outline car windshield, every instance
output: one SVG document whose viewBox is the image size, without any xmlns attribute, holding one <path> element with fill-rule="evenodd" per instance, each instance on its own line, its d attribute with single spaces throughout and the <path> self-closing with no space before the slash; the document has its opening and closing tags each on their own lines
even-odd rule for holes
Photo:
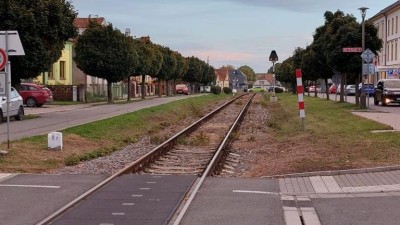
<svg viewBox="0 0 400 225">
<path fill-rule="evenodd" d="M 386 88 L 400 88 L 400 80 L 394 79 L 392 80 L 388 80 L 384 82 Z"/>
</svg>

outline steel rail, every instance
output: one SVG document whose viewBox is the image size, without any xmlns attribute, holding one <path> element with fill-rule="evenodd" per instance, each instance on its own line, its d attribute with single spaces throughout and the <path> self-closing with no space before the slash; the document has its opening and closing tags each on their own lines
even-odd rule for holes
<svg viewBox="0 0 400 225">
<path fill-rule="evenodd" d="M 64 206 L 42 220 L 35 224 L 38 225 L 44 225 L 49 224 L 59 217 L 64 213 L 84 199 L 88 198 L 91 195 L 95 192 L 99 190 L 106 185 L 116 178 L 124 174 L 131 173 L 136 171 L 151 161 L 158 156 L 162 154 L 172 148 L 178 138 L 191 132 L 194 130 L 204 122 L 209 119 L 215 114 L 238 99 L 248 94 L 244 94 L 236 97 L 225 103 L 216 109 L 204 116 L 192 124 L 164 142 L 152 150 L 114 174 L 104 180 L 84 193 L 68 203 Z"/>
<path fill-rule="evenodd" d="M 220 145 L 218 149 L 211 160 L 205 171 L 202 175 L 199 181 L 194 188 L 185 204 L 182 209 L 179 213 L 173 224 L 174 225 L 179 225 L 183 217 L 186 213 L 186 212 L 196 195 L 198 191 L 204 182 L 206 177 L 210 175 L 215 168 L 219 162 L 223 151 L 228 144 L 229 144 L 229 140 L 231 136 L 231 135 L 239 125 L 243 118 L 255 94 L 253 94 L 246 103 L 242 110 L 235 121 L 231 126 L 228 132 L 223 140 Z"/>
</svg>

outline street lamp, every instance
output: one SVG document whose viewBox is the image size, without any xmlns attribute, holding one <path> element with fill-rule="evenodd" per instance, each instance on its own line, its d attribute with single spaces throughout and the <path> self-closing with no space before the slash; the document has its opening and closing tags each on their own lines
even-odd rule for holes
<svg viewBox="0 0 400 225">
<path fill-rule="evenodd" d="M 270 97 L 270 101 L 274 102 L 278 100 L 277 99 L 275 95 L 275 86 L 276 82 L 275 75 L 275 62 L 278 61 L 278 57 L 276 51 L 274 50 L 272 50 L 269 57 L 269 62 L 270 60 L 273 64 L 273 94 L 271 98 Z"/>
<path fill-rule="evenodd" d="M 131 81 L 130 76 L 131 78 L 130 74 L 128 77 L 127 86 L 127 93 L 128 91 L 127 100 L 128 102 L 131 101 Z M 126 28 L 125 31 L 125 37 L 129 37 L 131 32 L 130 33 L 130 28 Z"/>
<path fill-rule="evenodd" d="M 360 7 L 359 9 L 361 13 L 362 19 L 362 49 L 363 53 L 365 49 L 365 22 L 366 10 L 370 8 L 364 7 Z M 362 76 L 361 82 L 362 80 L 361 87 L 360 104 L 360 108 L 363 109 L 367 108 L 366 107 L 366 97 L 364 87 L 364 81 L 363 76 L 364 76 L 363 72 L 361 78 Z M 362 69 L 363 67 L 363 60 L 362 62 Z"/>
</svg>

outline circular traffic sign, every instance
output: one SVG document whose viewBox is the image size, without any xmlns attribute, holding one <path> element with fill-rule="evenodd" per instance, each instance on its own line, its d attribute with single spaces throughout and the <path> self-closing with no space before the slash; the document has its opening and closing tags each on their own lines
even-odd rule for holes
<svg viewBox="0 0 400 225">
<path fill-rule="evenodd" d="M 0 47 L 0 70 L 3 70 L 7 62 L 7 56 L 6 52 L 2 49 Z"/>
</svg>

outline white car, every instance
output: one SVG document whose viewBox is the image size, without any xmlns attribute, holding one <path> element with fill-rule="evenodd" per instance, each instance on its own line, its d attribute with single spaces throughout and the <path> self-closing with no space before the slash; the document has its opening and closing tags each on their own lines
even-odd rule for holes
<svg viewBox="0 0 400 225">
<path fill-rule="evenodd" d="M 24 116 L 23 100 L 15 88 L 11 87 L 10 98 L 11 100 L 10 104 L 9 117 L 13 117 L 17 120 L 22 120 Z M 6 97 L 0 97 L 0 123 L 4 121 L 7 116 L 7 101 Z"/>
</svg>

